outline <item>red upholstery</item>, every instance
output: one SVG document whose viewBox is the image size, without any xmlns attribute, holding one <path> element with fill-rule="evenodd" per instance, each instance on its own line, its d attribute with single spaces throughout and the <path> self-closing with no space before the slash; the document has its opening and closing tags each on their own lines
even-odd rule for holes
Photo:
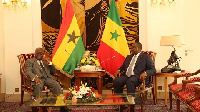
<svg viewBox="0 0 200 112">
<path fill-rule="evenodd" d="M 200 82 L 198 81 L 200 81 L 200 77 L 194 77 L 189 80 L 194 81 Z"/>
<path fill-rule="evenodd" d="M 178 92 L 177 95 L 177 96 L 185 102 L 186 102 L 187 99 L 191 97 L 191 96 L 195 94 L 194 90 L 195 92 L 195 88 L 193 88 L 199 85 L 197 84 L 193 84 L 189 83 L 187 84 L 186 85 L 186 89 L 185 87 L 184 91 Z M 178 91 L 181 89 L 183 84 L 174 84 L 176 85 L 172 85 L 168 88 L 173 92 L 176 93 Z"/>
<path fill-rule="evenodd" d="M 189 98 L 193 95 L 195 94 L 194 90 L 183 90 L 185 91 L 178 92 L 177 95 L 180 99 L 181 98 L 182 101 L 186 102 L 188 98 Z"/>
<path fill-rule="evenodd" d="M 192 76 L 196 75 L 200 73 L 200 70 L 195 71 L 197 72 L 191 73 L 185 73 L 180 76 L 175 77 L 174 82 L 173 81 L 170 85 L 169 83 L 169 88 L 170 94 L 169 92 L 170 104 L 170 109 L 172 109 L 172 93 L 177 99 L 177 111 L 180 111 L 180 101 L 188 106 L 191 111 L 195 111 L 200 112 L 196 109 L 194 109 L 199 107 L 197 106 L 198 100 L 196 103 L 192 103 L 192 102 L 196 102 L 195 101 L 200 99 L 200 94 L 199 96 L 200 90 L 200 86 L 199 84 L 195 84 L 195 82 L 200 82 L 200 77 L 194 77 L 189 79 L 190 76 Z M 186 77 L 186 80 L 182 80 L 182 83 L 178 84 L 177 83 L 177 78 L 179 78 L 180 77 Z M 192 106 L 196 105 L 196 107 L 195 108 Z M 198 104 L 199 106 L 200 104 L 200 103 Z M 189 104 L 194 104 L 192 105 Z"/>
<path fill-rule="evenodd" d="M 200 112 L 200 99 L 196 100 L 190 103 L 190 106 L 195 110 L 198 112 Z"/>
<path fill-rule="evenodd" d="M 182 88 L 182 84 L 177 84 L 169 86 L 169 88 L 171 91 L 175 92 L 181 88 Z M 187 84 L 186 85 L 186 90 L 194 90 L 194 87 L 199 85 L 197 84 L 193 84 L 189 83 Z"/>
</svg>

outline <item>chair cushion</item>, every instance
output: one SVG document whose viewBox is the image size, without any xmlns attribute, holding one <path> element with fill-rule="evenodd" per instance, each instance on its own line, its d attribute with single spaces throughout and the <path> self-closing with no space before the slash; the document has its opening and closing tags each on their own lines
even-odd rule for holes
<svg viewBox="0 0 200 112">
<path fill-rule="evenodd" d="M 172 92 L 176 92 L 175 91 L 180 89 L 182 87 L 182 83 L 178 84 L 175 84 L 170 86 L 169 88 Z M 186 90 L 194 90 L 194 87 L 199 85 L 197 84 L 188 83 L 187 85 L 186 83 Z"/>
<path fill-rule="evenodd" d="M 187 102 L 187 99 L 193 95 L 195 94 L 194 90 L 185 90 L 180 92 L 179 93 L 178 91 L 177 96 L 183 100 L 185 102 Z"/>
<path fill-rule="evenodd" d="M 200 99 L 196 100 L 190 103 L 190 106 L 196 110 L 198 112 L 200 112 Z"/>
</svg>

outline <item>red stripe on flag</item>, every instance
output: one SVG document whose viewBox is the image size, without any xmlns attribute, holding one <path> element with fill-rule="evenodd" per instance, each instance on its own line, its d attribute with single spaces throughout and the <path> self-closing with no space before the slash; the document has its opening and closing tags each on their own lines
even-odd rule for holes
<svg viewBox="0 0 200 112">
<path fill-rule="evenodd" d="M 59 34 L 57 38 L 55 46 L 53 52 L 53 57 L 59 47 L 62 41 L 65 36 L 70 25 L 72 21 L 72 19 L 74 15 L 73 7 L 72 6 L 70 0 L 67 0 L 66 7 L 65 8 L 65 12 L 62 22 L 60 29 Z"/>
<path fill-rule="evenodd" d="M 123 63 L 125 59 L 126 58 L 112 48 L 102 41 L 100 43 L 101 48 L 100 46 L 97 53 L 97 57 L 99 60 L 100 64 L 103 69 L 104 67 L 106 71 L 113 75 L 114 75 L 116 71 L 120 68 Z"/>
</svg>

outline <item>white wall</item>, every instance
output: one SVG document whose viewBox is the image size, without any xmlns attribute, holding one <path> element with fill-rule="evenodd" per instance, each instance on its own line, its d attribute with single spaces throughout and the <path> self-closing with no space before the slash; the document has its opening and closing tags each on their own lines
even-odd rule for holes
<svg viewBox="0 0 200 112">
<path fill-rule="evenodd" d="M 0 73 L 2 73 L 3 74 L 1 80 L 1 86 L 2 84 L 1 89 L 2 93 L 5 93 L 5 62 L 4 64 L 5 59 L 5 55 L 3 54 L 5 54 L 4 41 L 4 34 L 3 30 L 4 32 L 3 27 L 3 8 L 2 1 L 0 0 Z"/>
<path fill-rule="evenodd" d="M 6 71 L 2 74 L 5 75 L 2 77 L 3 81 L 2 88 L 2 93 L 10 94 L 14 93 L 15 88 L 20 88 L 20 82 L 19 61 L 17 57 L 17 55 L 24 53 L 29 53 L 34 52 L 35 47 L 41 47 L 42 44 L 41 29 L 40 5 L 37 5 L 41 2 L 39 0 L 35 1 L 36 0 L 32 1 L 28 1 L 27 7 L 23 8 L 18 8 L 14 9 L 11 7 L 3 7 L 3 11 L 1 12 L 0 13 L 2 16 L 0 16 L 3 21 L 3 30 L 4 31 L 0 30 L 2 32 L 4 32 L 0 34 L 4 34 L 1 39 L 3 44 L 0 48 L 1 48 L 1 51 L 4 55 L 0 57 L 1 60 L 4 60 L 4 64 L 0 65 L 3 66 L 1 72 Z M 19 94 L 21 93 L 17 93 L 15 94 Z M 6 89 L 3 88 L 5 87 Z"/>
<path fill-rule="evenodd" d="M 200 53 L 197 51 L 200 51 L 199 44 L 200 38 L 199 30 L 200 32 L 199 24 L 200 26 L 200 15 L 198 11 L 200 10 L 200 1 L 198 0 L 175 0 L 175 3 L 168 5 L 164 6 L 156 5 L 151 5 L 149 1 L 147 4 L 147 13 L 148 45 L 148 49 L 150 50 L 157 51 L 156 64 L 156 68 L 159 70 L 166 65 L 167 65 L 167 61 L 173 48 L 169 46 L 160 46 L 160 40 L 161 36 L 168 35 L 179 35 L 185 39 L 185 45 L 181 47 L 176 47 L 176 52 L 178 56 L 182 57 L 182 60 L 180 61 L 180 65 L 182 69 L 187 70 L 191 72 L 193 72 L 199 69 L 199 64 L 200 60 L 197 58 L 200 57 Z M 185 55 L 185 50 L 193 50 L 191 53 L 190 51 L 186 57 Z"/>
<path fill-rule="evenodd" d="M 142 44 L 143 46 L 142 50 L 146 51 L 147 49 L 148 51 L 148 45 L 147 30 L 147 1 L 145 0 L 139 0 L 139 40 Z"/>
<path fill-rule="evenodd" d="M 149 1 L 148 0 L 147 7 L 147 36 L 148 50 L 152 50 L 157 52 L 156 61 L 156 69 L 159 70 L 165 66 L 167 65 L 167 60 L 169 59 L 171 51 L 173 50 L 173 48 L 169 46 L 160 46 L 160 40 L 161 36 L 174 35 L 179 35 L 185 39 L 185 45 L 181 47 L 176 47 L 176 52 L 178 56 L 182 57 L 182 58 L 180 62 L 180 67 L 184 70 L 191 72 L 193 72 L 199 69 L 200 69 L 199 65 L 200 61 L 199 59 L 200 55 L 199 51 L 200 51 L 199 45 L 200 39 L 200 27 L 199 29 L 200 21 L 200 15 L 198 11 L 200 10 L 200 1 L 198 0 L 175 0 L 175 3 L 168 5 L 163 6 L 157 5 L 151 5 Z M 158 85 L 164 86 L 163 85 L 163 78 L 159 78 Z M 191 53 L 190 51 L 186 57 L 185 55 L 185 50 L 193 50 Z M 168 83 L 171 83 L 173 80 L 173 78 L 168 78 Z M 182 79 L 179 79 L 180 83 Z"/>
<path fill-rule="evenodd" d="M 33 43 L 32 41 L 33 45 L 33 50 L 35 50 L 35 48 L 42 47 L 42 34 L 41 30 L 42 32 L 41 19 L 41 13 L 40 0 L 33 0 L 31 1 L 32 11 L 32 27 L 33 27 L 32 31 Z"/>
<path fill-rule="evenodd" d="M 200 13 L 199 15 L 200 7 L 200 0 L 185 0 L 185 2 L 183 10 L 185 17 L 184 15 L 183 22 L 183 34 L 185 38 L 185 44 L 186 42 L 185 49 L 186 50 L 194 50 L 190 52 L 187 54 L 189 55 L 184 57 L 183 62 L 184 62 L 183 66 L 187 71 L 187 69 L 193 71 L 197 71 L 195 70 L 200 69 L 200 35 Z M 200 74 L 199 75 L 200 77 Z"/>
<path fill-rule="evenodd" d="M 22 53 L 27 53 L 31 51 L 32 51 L 33 47 L 32 40 L 32 19 L 30 7 L 17 9 L 16 10 L 6 7 L 5 6 L 3 14 L 4 20 L 4 31 L 5 55 L 5 66 L 6 90 L 6 94 L 11 94 L 13 93 L 15 89 L 13 88 L 19 88 L 20 86 L 20 79 L 19 68 L 19 64 L 17 56 L 18 55 Z"/>
<path fill-rule="evenodd" d="M 174 3 L 169 5 L 164 6 L 156 4 L 151 6 L 150 1 L 147 6 L 147 17 L 148 40 L 148 49 L 150 49 L 157 52 L 158 53 L 156 59 L 156 68 L 159 70 L 163 67 L 167 65 L 167 61 L 171 54 L 171 52 L 173 49 L 172 47 L 168 46 L 160 46 L 160 40 L 161 36 L 174 35 L 179 35 L 183 36 L 183 24 L 182 26 L 183 18 L 183 3 L 179 1 L 185 1 L 183 0 L 174 0 L 176 1 L 175 5 Z M 176 46 L 177 51 L 177 55 L 180 56 L 178 52 L 179 51 L 180 51 Z M 161 62 L 162 59 L 162 64 Z"/>
</svg>

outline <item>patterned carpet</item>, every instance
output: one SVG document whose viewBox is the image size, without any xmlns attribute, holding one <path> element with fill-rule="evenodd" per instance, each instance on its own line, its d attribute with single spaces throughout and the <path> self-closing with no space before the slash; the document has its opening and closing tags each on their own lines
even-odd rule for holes
<svg viewBox="0 0 200 112">
<path fill-rule="evenodd" d="M 169 110 L 169 100 L 168 102 L 168 106 L 165 106 L 164 104 L 164 100 L 158 100 L 158 104 L 156 105 L 153 104 L 153 100 L 147 100 L 145 103 L 144 107 L 144 111 L 147 112 L 176 112 L 176 104 L 174 99 L 173 102 L 173 109 L 171 110 Z M 73 106 L 68 107 L 73 110 L 69 111 L 72 112 L 95 112 L 93 111 L 100 112 L 119 112 L 118 110 L 118 106 L 100 106 L 102 107 L 96 106 L 83 106 L 79 107 Z M 0 112 L 31 112 L 31 108 L 29 107 L 21 106 L 20 107 L 18 102 L 0 102 Z M 181 112 L 186 112 L 186 106 L 185 106 L 181 104 Z M 135 108 L 135 112 L 140 112 L 140 105 L 136 105 Z M 59 112 L 59 108 L 57 107 L 53 107 L 53 111 L 51 112 Z M 128 110 L 129 109 L 125 109 L 124 112 L 127 112 Z"/>
</svg>

